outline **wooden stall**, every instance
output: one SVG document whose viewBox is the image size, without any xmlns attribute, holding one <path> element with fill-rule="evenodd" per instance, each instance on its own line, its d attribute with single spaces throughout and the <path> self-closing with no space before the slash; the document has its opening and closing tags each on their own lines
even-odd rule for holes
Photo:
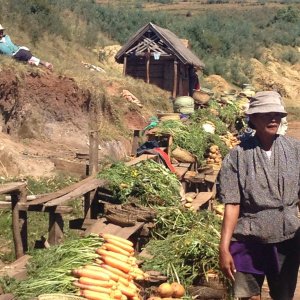
<svg viewBox="0 0 300 300">
<path fill-rule="evenodd" d="M 123 74 L 144 80 L 145 82 L 157 85 L 161 88 L 171 92 L 173 98 L 180 96 L 192 96 L 191 91 L 194 85 L 194 80 L 195 70 L 204 68 L 203 62 L 189 49 L 185 43 L 169 30 L 158 26 L 150 22 L 146 25 L 137 31 L 119 51 L 115 57 L 116 61 L 123 64 Z"/>
</svg>

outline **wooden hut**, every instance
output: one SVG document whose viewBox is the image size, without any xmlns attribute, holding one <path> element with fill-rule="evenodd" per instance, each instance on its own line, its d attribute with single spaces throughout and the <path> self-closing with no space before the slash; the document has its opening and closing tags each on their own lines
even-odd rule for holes
<svg viewBox="0 0 300 300">
<path fill-rule="evenodd" d="M 195 70 L 204 68 L 204 64 L 191 50 L 187 48 L 186 44 L 168 29 L 162 28 L 150 22 L 135 33 L 128 41 L 118 52 L 115 57 L 116 61 L 124 64 L 123 71 L 124 75 L 128 75 L 137 78 L 143 79 L 148 83 L 154 84 L 172 93 L 172 97 L 191 95 L 193 89 L 195 84 Z"/>
</svg>

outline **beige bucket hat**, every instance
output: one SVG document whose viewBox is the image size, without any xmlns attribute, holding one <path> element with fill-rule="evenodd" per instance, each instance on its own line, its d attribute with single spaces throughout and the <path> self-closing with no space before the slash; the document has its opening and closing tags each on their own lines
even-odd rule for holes
<svg viewBox="0 0 300 300">
<path fill-rule="evenodd" d="M 0 23 L 0 30 L 4 30 L 5 29 Z"/>
<path fill-rule="evenodd" d="M 261 92 L 257 92 L 254 96 L 250 98 L 249 108 L 246 112 L 247 115 L 249 115 L 257 113 L 263 113 L 276 112 L 280 113 L 284 116 L 288 115 L 287 114 L 283 105 L 282 104 L 282 100 L 280 94 L 274 91 L 265 91 Z"/>
</svg>

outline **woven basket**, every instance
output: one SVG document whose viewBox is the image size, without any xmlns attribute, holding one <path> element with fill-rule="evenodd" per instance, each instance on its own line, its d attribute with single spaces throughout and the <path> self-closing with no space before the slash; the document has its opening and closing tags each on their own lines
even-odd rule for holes
<svg viewBox="0 0 300 300">
<path fill-rule="evenodd" d="M 211 97 L 212 96 L 204 92 L 200 91 L 194 91 L 192 96 L 196 103 L 202 104 L 206 104 L 210 99 Z"/>
<path fill-rule="evenodd" d="M 45 294 L 39 295 L 37 299 L 40 300 L 80 300 L 84 299 L 84 298 L 77 296 L 73 295 L 63 294 L 55 293 L 57 294 Z"/>
<path fill-rule="evenodd" d="M 160 113 L 162 114 L 158 114 L 157 116 L 160 121 L 173 120 L 180 120 L 180 114 L 178 113 Z"/>
<path fill-rule="evenodd" d="M 192 163 L 195 162 L 195 157 L 188 151 L 179 147 L 176 147 L 172 152 L 172 156 L 177 160 L 180 162 Z"/>
</svg>

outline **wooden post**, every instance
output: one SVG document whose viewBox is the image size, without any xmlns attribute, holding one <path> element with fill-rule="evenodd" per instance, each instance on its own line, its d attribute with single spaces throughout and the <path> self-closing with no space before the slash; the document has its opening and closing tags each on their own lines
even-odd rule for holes
<svg viewBox="0 0 300 300">
<path fill-rule="evenodd" d="M 18 205 L 20 194 L 19 192 L 15 192 L 11 194 L 12 216 L 13 239 L 14 239 L 15 252 L 16 258 L 19 258 L 24 255 L 24 249 L 22 241 L 22 237 L 21 232 L 19 214 L 20 213 Z"/>
<path fill-rule="evenodd" d="M 99 140 L 98 131 L 94 130 L 95 131 L 90 131 L 89 142 L 90 143 L 89 148 L 89 170 L 88 175 L 96 175 L 98 172 L 98 150 Z M 96 217 L 96 215 L 94 199 L 96 195 L 96 190 L 89 192 L 84 195 L 84 215 L 85 219 L 97 218 Z"/>
<path fill-rule="evenodd" d="M 50 212 L 49 215 L 49 226 L 48 233 L 49 231 L 48 241 L 50 245 L 55 245 L 60 244 L 63 240 L 64 235 L 63 232 L 63 228 L 64 224 L 62 216 L 60 213 Z"/>
<path fill-rule="evenodd" d="M 125 54 L 124 58 L 123 71 L 123 75 L 126 76 L 127 62 L 127 57 Z"/>
<path fill-rule="evenodd" d="M 146 54 L 146 59 L 147 57 L 146 62 L 146 82 L 149 83 L 150 83 L 150 58 L 151 56 L 149 48 L 148 51 Z"/>
<path fill-rule="evenodd" d="M 27 223 L 27 212 L 19 209 L 19 222 L 21 237 L 23 247 L 24 255 L 28 248 L 28 242 Z M 19 203 L 22 204 L 26 203 L 27 201 L 27 196 L 26 187 L 21 187 L 20 190 L 19 199 Z"/>
<path fill-rule="evenodd" d="M 98 173 L 98 148 L 99 142 L 98 131 L 96 130 L 92 131 L 90 131 L 89 138 L 89 174 L 87 175 L 94 175 Z"/>
<path fill-rule="evenodd" d="M 133 137 L 132 146 L 131 155 L 135 155 L 137 154 L 137 150 L 139 145 L 138 146 L 139 142 L 140 130 L 134 130 Z"/>
<path fill-rule="evenodd" d="M 173 88 L 172 97 L 175 98 L 176 98 L 177 92 L 178 73 L 178 63 L 176 59 L 174 61 L 174 73 Z"/>
</svg>

